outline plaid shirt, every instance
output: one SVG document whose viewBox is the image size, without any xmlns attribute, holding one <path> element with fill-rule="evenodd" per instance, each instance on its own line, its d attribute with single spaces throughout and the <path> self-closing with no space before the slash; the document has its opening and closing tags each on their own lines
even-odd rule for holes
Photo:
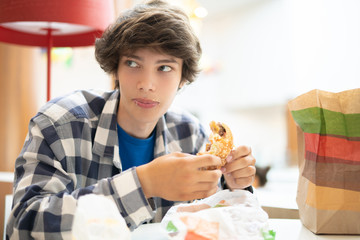
<svg viewBox="0 0 360 240">
<path fill-rule="evenodd" d="M 30 122 L 29 131 L 22 150 L 16 161 L 15 168 L 14 195 L 13 209 L 6 228 L 7 239 L 71 239 L 71 230 L 74 214 L 79 196 L 92 193 L 105 196 L 113 200 L 130 228 L 133 229 L 147 221 L 160 221 L 170 207 L 176 203 L 159 198 L 153 198 L 151 205 L 144 195 L 135 168 L 122 172 L 117 133 L 116 118 L 119 96 L 119 91 L 104 92 L 84 91 L 78 91 L 63 98 L 55 99 L 46 104 Z M 173 152 L 181 152 L 196 154 L 206 141 L 207 137 L 203 128 L 195 118 L 188 114 L 169 111 L 159 119 L 156 129 L 156 139 L 154 151 L 154 158 Z"/>
</svg>

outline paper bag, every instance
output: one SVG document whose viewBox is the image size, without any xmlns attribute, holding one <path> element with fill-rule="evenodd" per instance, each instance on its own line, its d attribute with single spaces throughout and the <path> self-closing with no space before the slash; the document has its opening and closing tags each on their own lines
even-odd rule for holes
<svg viewBox="0 0 360 240">
<path fill-rule="evenodd" d="M 317 90 L 313 90 L 290 101 L 288 105 L 292 115 L 298 127 L 299 177 L 297 195 L 297 201 L 301 221 L 308 229 L 317 234 L 360 234 L 360 88 L 337 93 L 333 93 Z"/>
</svg>

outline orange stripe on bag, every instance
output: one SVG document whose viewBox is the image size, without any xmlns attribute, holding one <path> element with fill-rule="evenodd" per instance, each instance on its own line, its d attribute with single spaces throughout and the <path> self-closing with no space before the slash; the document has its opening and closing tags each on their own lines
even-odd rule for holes
<svg viewBox="0 0 360 240">
<path fill-rule="evenodd" d="M 306 204 L 317 209 L 326 210 L 342 210 L 355 211 L 360 212 L 360 192 L 353 191 L 349 190 L 340 189 L 325 187 L 317 186 L 310 182 L 308 184 L 308 191 L 307 195 Z"/>
</svg>

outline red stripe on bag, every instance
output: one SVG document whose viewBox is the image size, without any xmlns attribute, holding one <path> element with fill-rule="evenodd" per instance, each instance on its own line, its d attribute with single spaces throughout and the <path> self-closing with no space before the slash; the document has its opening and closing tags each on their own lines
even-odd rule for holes
<svg viewBox="0 0 360 240">
<path fill-rule="evenodd" d="M 337 159 L 341 162 L 347 162 L 348 164 L 352 164 L 348 161 L 354 161 L 353 165 L 354 164 L 360 164 L 360 141 L 355 141 L 349 140 L 345 138 L 332 136 L 321 135 L 312 133 L 304 133 L 305 143 L 305 151 L 308 152 L 316 153 L 319 157 L 314 160 L 319 161 L 328 159 L 328 160 L 332 159 L 333 161 Z"/>
</svg>

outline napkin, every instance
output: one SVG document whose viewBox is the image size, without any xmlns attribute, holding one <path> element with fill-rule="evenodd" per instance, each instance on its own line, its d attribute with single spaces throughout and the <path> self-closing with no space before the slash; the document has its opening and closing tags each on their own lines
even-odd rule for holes
<svg viewBox="0 0 360 240">
<path fill-rule="evenodd" d="M 114 202 L 105 196 L 92 194 L 88 194 L 79 198 L 77 207 L 74 218 L 72 230 L 72 240 L 109 240 L 118 239 L 131 240 L 131 234 L 129 228 L 128 228 L 124 219 L 120 214 Z"/>
</svg>

